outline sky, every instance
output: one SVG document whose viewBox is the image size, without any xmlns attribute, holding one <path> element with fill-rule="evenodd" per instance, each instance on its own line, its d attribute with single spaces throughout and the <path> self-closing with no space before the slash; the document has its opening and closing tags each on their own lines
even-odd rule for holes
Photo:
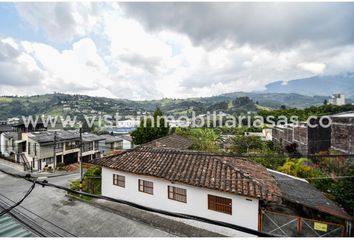
<svg viewBox="0 0 354 240">
<path fill-rule="evenodd" d="M 57 92 L 138 100 L 168 98 L 180 98 L 210 96 L 237 91 L 262 91 L 268 83 L 281 80 L 285 85 L 289 80 L 315 76 L 343 74 L 354 71 L 354 3 L 177 3 L 142 3 L 88 2 L 14 3 L 0 3 L 0 95 L 31 95 Z"/>
</svg>

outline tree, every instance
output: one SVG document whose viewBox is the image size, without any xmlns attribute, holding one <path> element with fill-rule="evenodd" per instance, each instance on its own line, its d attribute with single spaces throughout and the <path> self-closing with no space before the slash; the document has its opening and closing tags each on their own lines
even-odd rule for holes
<svg viewBox="0 0 354 240">
<path fill-rule="evenodd" d="M 328 103 L 328 100 L 326 98 L 323 103 L 325 105 L 329 104 Z"/>
<path fill-rule="evenodd" d="M 337 202 L 338 202 L 350 213 L 352 213 L 354 209 L 354 165 L 352 165 L 347 171 L 344 175 L 349 177 L 345 178 L 342 178 L 337 181 L 333 183 L 331 191 L 335 198 Z"/>
<path fill-rule="evenodd" d="M 213 152 L 218 152 L 220 149 L 217 143 L 218 140 L 220 136 L 212 129 L 206 128 L 204 129 L 191 129 L 190 134 L 190 136 L 193 141 L 193 143 L 192 148 L 195 150 L 199 150 Z"/>
<path fill-rule="evenodd" d="M 263 143 L 260 137 L 254 136 L 237 136 L 232 139 L 234 145 L 232 151 L 235 153 L 241 154 L 246 153 L 246 154 L 250 153 L 250 151 L 262 150 Z"/>
<path fill-rule="evenodd" d="M 282 166 L 278 168 L 278 171 L 283 172 L 290 175 L 303 178 L 311 178 L 315 176 L 315 172 L 313 168 L 304 164 L 305 163 L 308 161 L 306 158 L 302 158 L 298 159 L 290 159 Z"/>
<path fill-rule="evenodd" d="M 298 150 L 298 144 L 296 143 L 292 143 L 287 145 L 286 144 L 285 149 L 289 156 L 294 157 L 300 157 L 300 154 Z"/>
<path fill-rule="evenodd" d="M 176 128 L 176 134 L 189 138 L 193 141 L 193 143 L 191 147 L 193 150 L 198 150 L 212 152 L 219 152 L 220 148 L 218 144 L 219 138 L 220 140 L 220 135 L 216 129 L 206 128 L 195 128 L 191 129 L 181 128 Z"/>
<path fill-rule="evenodd" d="M 131 135 L 133 139 L 133 143 L 137 145 L 146 143 L 162 137 L 167 135 L 169 132 L 169 127 L 167 122 L 165 127 L 165 119 L 162 112 L 159 108 L 156 108 L 152 118 L 146 118 L 142 120 L 139 127 L 131 133 Z"/>
</svg>

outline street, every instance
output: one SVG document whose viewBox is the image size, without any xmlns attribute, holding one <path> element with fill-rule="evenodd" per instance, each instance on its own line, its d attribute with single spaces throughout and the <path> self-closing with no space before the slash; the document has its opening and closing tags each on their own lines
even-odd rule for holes
<svg viewBox="0 0 354 240">
<path fill-rule="evenodd" d="M 30 214 L 32 218 L 48 230 L 58 232 L 61 228 L 76 236 L 83 237 L 168 237 L 173 235 L 143 223 L 132 220 L 111 212 L 93 206 L 79 201 L 73 201 L 65 196 L 65 191 L 53 188 L 37 186 L 29 196 L 16 210 L 23 212 L 26 214 Z M 25 193 L 30 187 L 31 183 L 25 180 L 12 177 L 0 172 L 0 199 L 3 200 L 7 197 L 15 202 L 22 198 Z M 63 186 L 68 186 L 69 180 L 78 179 L 79 173 L 46 179 L 51 183 Z M 54 224 L 50 224 L 39 217 L 41 217 Z M 63 231 L 63 235 L 70 236 Z"/>
</svg>

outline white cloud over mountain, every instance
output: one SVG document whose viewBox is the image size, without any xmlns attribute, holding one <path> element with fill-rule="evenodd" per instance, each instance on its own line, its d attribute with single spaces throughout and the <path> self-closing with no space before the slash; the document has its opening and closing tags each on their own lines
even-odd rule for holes
<svg viewBox="0 0 354 240">
<path fill-rule="evenodd" d="M 146 99 L 168 97 L 206 96 L 234 91 L 262 90 L 267 83 L 279 80 L 287 80 L 321 74 L 339 74 L 354 70 L 354 31 L 349 25 L 354 19 L 354 4 L 237 4 L 195 3 L 191 4 L 175 3 L 130 3 L 126 4 L 106 3 L 17 3 L 16 8 L 23 21 L 27 22 L 38 34 L 43 33 L 48 38 L 48 42 L 32 42 L 25 39 L 0 38 L 0 89 L 3 94 L 35 94 L 55 91 L 134 99 Z M 58 44 L 66 43 L 64 48 L 55 47 Z"/>
</svg>

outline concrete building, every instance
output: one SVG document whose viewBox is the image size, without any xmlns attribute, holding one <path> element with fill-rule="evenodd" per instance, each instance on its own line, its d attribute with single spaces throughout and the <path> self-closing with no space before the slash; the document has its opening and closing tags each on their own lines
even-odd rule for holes
<svg viewBox="0 0 354 240">
<path fill-rule="evenodd" d="M 43 170 L 45 166 L 55 168 L 60 163 L 67 165 L 79 162 L 81 149 L 80 146 L 80 134 L 76 131 L 46 131 L 42 132 L 36 132 L 27 134 L 24 137 L 28 143 L 27 152 L 25 152 L 26 158 L 33 170 Z M 91 133 L 82 133 L 82 158 L 83 162 L 96 158 L 101 157 L 101 152 L 99 148 L 99 142 L 104 141 L 104 137 L 98 136 Z M 53 156 L 55 151 L 55 157 Z"/>
<path fill-rule="evenodd" d="M 337 93 L 338 94 L 333 94 L 329 100 L 328 101 L 329 104 L 336 105 L 340 106 L 345 105 L 346 101 L 345 103 L 345 96 L 343 94 Z"/>
<path fill-rule="evenodd" d="M 123 150 L 123 140 L 121 137 L 117 136 L 109 135 L 110 134 L 101 135 L 101 137 L 105 138 L 105 140 L 99 144 L 101 145 L 99 146 L 104 156 L 107 155 L 109 155 L 115 153 L 115 152 Z"/>
<path fill-rule="evenodd" d="M 321 151 L 325 151 L 331 148 L 331 127 L 321 127 L 317 120 L 313 119 L 312 118 L 311 125 L 317 125 L 316 127 L 312 127 L 307 124 L 309 123 L 303 122 L 298 124 L 294 124 L 278 125 L 273 128 L 272 133 L 272 140 L 275 145 L 284 148 L 288 145 L 295 143 L 298 145 L 297 151 L 303 155 L 315 154 Z"/>
<path fill-rule="evenodd" d="M 35 170 L 42 171 L 46 167 L 50 167 L 55 168 L 60 163 L 67 165 L 79 162 L 81 149 L 80 146 L 80 136 L 78 131 L 72 131 L 57 130 L 53 131 L 23 132 L 19 136 L 18 132 L 7 132 L 1 134 L 1 152 L 3 157 L 13 161 L 24 165 L 26 170 Z M 101 157 L 100 141 L 105 141 L 104 137 L 89 133 L 82 133 L 82 158 L 84 162 L 95 158 Z"/>
<path fill-rule="evenodd" d="M 339 151 L 343 153 L 344 154 L 354 154 L 354 112 L 346 112 L 344 113 L 336 114 L 331 116 L 332 121 L 331 142 L 331 149 Z"/>
</svg>

